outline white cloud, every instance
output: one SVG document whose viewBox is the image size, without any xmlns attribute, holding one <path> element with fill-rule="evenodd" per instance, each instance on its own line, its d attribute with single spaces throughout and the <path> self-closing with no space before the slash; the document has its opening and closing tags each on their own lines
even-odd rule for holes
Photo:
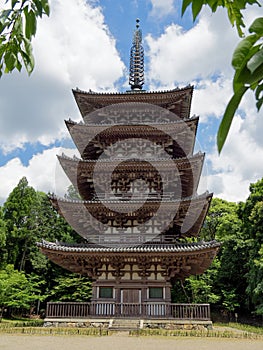
<svg viewBox="0 0 263 350">
<path fill-rule="evenodd" d="M 152 81 L 153 87 L 158 84 L 170 86 L 171 84 L 180 83 L 186 84 L 194 80 L 210 78 L 220 72 L 224 72 L 225 77 L 233 73 L 230 65 L 232 52 L 237 42 L 237 35 L 235 30 L 229 24 L 224 11 L 220 11 L 212 16 L 208 11 L 203 11 L 200 19 L 194 27 L 188 31 L 184 31 L 183 28 L 175 24 L 168 26 L 160 37 L 154 38 L 149 34 L 146 39 L 149 49 L 148 53 L 150 61 L 150 68 L 149 75 Z"/>
<path fill-rule="evenodd" d="M 254 108 L 254 113 L 243 119 L 239 116 L 236 116 L 233 121 L 227 140 L 220 156 L 215 149 L 212 153 L 207 154 L 207 158 L 211 163 L 214 174 L 208 176 L 208 187 L 215 192 L 215 195 L 228 200 L 237 201 L 245 200 L 249 193 L 249 185 L 254 182 L 263 177 L 263 164 L 262 160 L 263 150 L 263 143 L 258 143 L 257 140 L 251 132 L 251 128 L 256 129 L 258 136 L 263 134 L 262 120 L 263 116 L 258 117 Z"/>
<path fill-rule="evenodd" d="M 65 154 L 69 156 L 78 155 L 78 151 L 71 149 L 53 148 L 44 151 L 33 156 L 28 165 L 27 166 L 23 165 L 19 158 L 14 158 L 0 168 L 0 204 L 5 201 L 9 194 L 18 183 L 21 178 L 25 176 L 29 183 L 29 185 L 40 191 L 49 192 L 53 192 L 63 196 L 67 189 L 70 183 L 63 171 L 62 171 L 58 161 L 56 155 L 65 152 Z"/>
<path fill-rule="evenodd" d="M 122 76 L 124 66 L 121 61 L 115 46 L 115 42 L 105 24 L 101 9 L 91 5 L 92 1 L 78 0 L 51 0 L 51 16 L 38 21 L 37 36 L 33 43 L 36 66 L 32 75 L 29 79 L 25 73 L 14 73 L 1 77 L 0 94 L 0 146 L 3 151 L 7 152 L 18 147 L 22 147 L 25 142 L 34 142 L 39 141 L 46 145 L 65 136 L 65 128 L 63 120 L 69 116 L 73 119 L 80 118 L 71 90 L 77 86 L 85 90 L 91 89 L 98 90 L 102 88 L 109 89 L 114 89 L 114 82 Z"/>
<path fill-rule="evenodd" d="M 175 11 L 174 4 L 174 0 L 151 0 L 152 5 L 152 9 L 151 14 L 152 16 L 160 18 L 172 13 Z"/>
<path fill-rule="evenodd" d="M 212 117 L 221 118 L 225 110 L 226 105 L 228 102 L 232 93 L 232 81 L 222 76 L 218 76 L 214 81 L 210 79 L 205 79 L 195 83 L 193 82 L 195 88 L 193 96 L 192 106 L 191 109 L 192 113 L 200 116 L 200 123 L 206 123 Z"/>
</svg>

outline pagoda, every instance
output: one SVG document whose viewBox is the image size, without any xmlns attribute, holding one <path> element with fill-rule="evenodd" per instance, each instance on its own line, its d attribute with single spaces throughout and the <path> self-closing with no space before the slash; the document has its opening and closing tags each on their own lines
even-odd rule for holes
<svg viewBox="0 0 263 350">
<path fill-rule="evenodd" d="M 144 62 L 141 31 L 137 20 L 130 57 L 130 73 L 129 82 L 131 90 L 119 93 L 100 93 L 89 91 L 73 90 L 73 94 L 83 119 L 79 124 L 67 119 L 66 126 L 81 157 L 70 158 L 63 154 L 58 159 L 65 173 L 80 196 L 81 200 L 73 200 L 51 196 L 51 201 L 59 214 L 63 216 L 76 232 L 85 239 L 86 244 L 71 244 L 42 241 L 39 245 L 42 252 L 53 262 L 72 272 L 89 277 L 92 281 L 92 294 L 90 315 L 109 316 L 170 317 L 173 313 L 171 307 L 171 288 L 176 280 L 183 280 L 189 276 L 202 274 L 210 265 L 218 251 L 220 244 L 214 241 L 210 242 L 198 241 L 199 233 L 205 219 L 212 197 L 212 193 L 197 194 L 204 157 L 203 153 L 193 153 L 199 117 L 189 117 L 193 90 L 192 86 L 165 91 L 150 92 L 143 90 L 144 78 Z"/>
</svg>

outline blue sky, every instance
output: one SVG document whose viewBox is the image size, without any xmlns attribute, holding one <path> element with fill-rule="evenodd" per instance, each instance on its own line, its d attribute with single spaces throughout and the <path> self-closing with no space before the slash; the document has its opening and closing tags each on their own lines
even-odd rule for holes
<svg viewBox="0 0 263 350">
<path fill-rule="evenodd" d="M 58 180 L 56 154 L 61 153 L 63 147 L 66 154 L 73 155 L 72 145 L 64 123 L 64 119 L 80 120 L 80 116 L 70 89 L 77 87 L 84 90 L 105 91 L 127 91 L 129 55 L 136 18 L 140 18 L 145 52 L 145 90 L 161 90 L 193 84 L 195 88 L 191 113 L 201 116 L 197 138 L 201 149 L 206 152 L 206 164 L 201 187 L 214 191 L 214 195 L 233 201 L 246 200 L 249 184 L 263 177 L 263 142 L 262 138 L 263 126 L 262 112 L 257 113 L 252 94 L 246 96 L 234 121 L 230 136 L 221 155 L 218 156 L 215 146 L 215 135 L 226 104 L 232 93 L 231 81 L 233 73 L 230 63 L 232 53 L 239 40 L 236 31 L 228 22 L 225 11 L 221 10 L 213 15 L 206 7 L 194 24 L 189 10 L 181 19 L 181 0 L 103 0 L 99 1 L 69 0 L 51 0 L 51 17 L 39 20 L 37 35 L 33 42 L 36 67 L 30 78 L 25 72 L 6 75 L 0 79 L 0 204 L 4 201 L 22 176 L 26 176 L 33 187 L 43 191 L 63 191 L 67 183 L 65 179 Z M 246 25 L 251 25 L 254 18 L 262 15 L 262 9 L 254 6 L 249 8 L 244 12 Z M 0 7 L 5 2 L 0 0 Z"/>
</svg>

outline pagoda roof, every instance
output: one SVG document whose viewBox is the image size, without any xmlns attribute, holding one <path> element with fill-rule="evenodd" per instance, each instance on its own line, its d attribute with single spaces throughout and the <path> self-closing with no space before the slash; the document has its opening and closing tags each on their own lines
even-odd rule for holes
<svg viewBox="0 0 263 350">
<path fill-rule="evenodd" d="M 78 89 L 72 90 L 81 114 L 83 118 L 93 111 L 110 105 L 128 102 L 147 103 L 167 109 L 174 113 L 180 118 L 184 119 L 189 117 L 193 90 L 193 86 L 189 86 L 182 88 L 177 88 L 172 90 L 148 92 L 143 90 L 139 91 L 115 92 L 103 92 L 83 91 Z"/>
<path fill-rule="evenodd" d="M 162 253 L 169 252 L 182 254 L 191 252 L 202 251 L 202 250 L 220 247 L 221 243 L 214 241 L 207 242 L 203 241 L 191 243 L 157 243 L 147 243 L 139 245 L 123 246 L 105 246 L 89 243 L 72 244 L 58 241 L 54 242 L 50 242 L 42 239 L 42 242 L 38 242 L 37 245 L 42 248 L 59 251 L 79 253 L 109 253 L 107 252 L 120 253 L 126 252 L 133 253 L 140 253 L 144 252 L 151 253 L 163 252 Z"/>
<path fill-rule="evenodd" d="M 174 237 L 192 237 L 197 236 L 201 228 L 208 210 L 212 197 L 212 193 L 203 193 L 205 194 L 183 199 L 171 200 L 164 198 L 160 200 L 148 200 L 142 199 L 126 201 L 118 200 L 110 200 L 76 201 L 58 198 L 54 196 L 50 198 L 54 207 L 79 234 L 86 239 L 96 242 L 100 242 L 110 240 L 117 242 L 125 239 L 129 243 L 142 238 L 143 242 L 150 240 L 155 237 L 168 234 Z M 138 224 L 144 230 L 140 233 L 134 233 Z M 159 221 L 153 225 L 151 220 L 161 220 L 162 226 Z"/>
<path fill-rule="evenodd" d="M 166 159 L 123 159 L 111 160 L 107 159 L 91 160 L 81 160 L 76 157 L 72 158 L 63 155 L 58 157 L 60 163 L 64 171 L 75 188 L 81 195 L 83 199 L 92 199 L 94 190 L 93 177 L 96 168 L 96 185 L 103 193 L 105 190 L 105 176 L 111 175 L 111 180 L 117 181 L 124 179 L 131 182 L 138 178 L 142 178 L 146 181 L 157 182 L 156 187 L 169 188 L 169 192 L 174 191 L 174 197 L 178 191 L 178 196 L 185 197 L 189 197 L 196 193 L 201 173 L 204 158 L 204 154 L 200 153 L 188 158 Z M 158 174 L 158 169 L 161 169 L 161 175 Z M 163 183 L 158 186 L 158 181 Z M 162 181 L 162 175 L 166 178 Z"/>
<path fill-rule="evenodd" d="M 57 243 L 43 241 L 37 244 L 43 253 L 51 260 L 55 263 L 73 272 L 88 276 L 91 278 L 95 278 L 99 276 L 104 265 L 119 266 L 116 273 L 121 275 L 121 270 L 125 268 L 125 263 L 130 264 L 132 263 L 138 266 L 139 270 L 146 272 L 158 263 L 161 268 L 161 274 L 169 279 L 178 278 L 184 278 L 194 274 L 201 274 L 208 268 L 219 250 L 220 245 L 217 241 L 192 243 L 184 244 L 180 243 L 176 244 L 147 244 L 136 246 L 120 247 L 104 247 L 91 244 L 73 245 L 58 242 Z"/>
<path fill-rule="evenodd" d="M 106 147 L 110 146 L 118 141 L 122 141 L 132 142 L 133 139 L 142 139 L 149 142 L 156 143 L 156 142 L 169 144 L 173 143 L 173 152 L 178 157 L 182 157 L 193 153 L 198 122 L 198 116 L 184 121 L 168 123 L 158 123 L 135 125 L 93 125 L 80 124 L 69 121 L 65 121 L 66 125 L 75 144 L 83 159 L 95 158 L 94 157 L 98 158 L 98 154 L 103 152 Z"/>
</svg>

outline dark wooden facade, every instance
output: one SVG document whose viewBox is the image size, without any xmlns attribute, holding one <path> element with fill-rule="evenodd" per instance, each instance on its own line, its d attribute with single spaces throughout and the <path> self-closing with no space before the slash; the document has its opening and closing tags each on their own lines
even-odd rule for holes
<svg viewBox="0 0 263 350">
<path fill-rule="evenodd" d="M 111 175 L 111 187 L 113 191 L 113 197 L 117 197 L 121 190 L 127 188 L 136 179 L 143 179 L 147 184 L 149 188 L 149 195 L 153 198 L 163 197 L 163 187 L 166 186 L 166 195 L 171 199 L 179 199 L 192 196 L 197 193 L 197 189 L 202 169 L 204 154 L 200 153 L 194 156 L 174 159 L 148 160 L 147 159 L 141 160 L 135 159 L 121 160 L 99 161 L 92 160 L 86 161 L 76 158 L 70 158 L 63 155 L 58 157 L 60 164 L 75 188 L 80 194 L 84 200 L 92 200 L 94 197 L 94 183 L 88 181 L 93 175 L 96 166 L 96 184 L 100 197 L 104 192 L 106 200 L 107 193 L 105 193 L 105 176 Z M 163 178 L 157 169 L 162 169 L 165 174 Z M 171 161 L 175 163 L 173 169 L 171 166 Z M 121 196 L 124 200 L 125 193 L 123 192 Z M 174 168 L 177 168 L 177 174 L 175 173 Z M 114 171 L 112 174 L 112 168 Z"/>
<path fill-rule="evenodd" d="M 87 276 L 93 280 L 93 290 L 91 303 L 74 307 L 60 304 L 49 305 L 49 317 L 59 317 L 68 310 L 80 310 L 66 314 L 71 317 L 79 317 L 84 312 L 90 316 L 117 317 L 190 317 L 190 310 L 201 318 L 207 318 L 209 314 L 206 308 L 201 312 L 198 308 L 185 307 L 184 316 L 181 308 L 171 304 L 171 286 L 176 280 L 203 273 L 210 265 L 220 246 L 217 242 L 203 242 L 187 243 L 187 238 L 197 239 L 213 195 L 209 193 L 198 195 L 197 190 L 205 154 L 193 154 L 198 117 L 190 118 L 190 110 L 193 88 L 189 86 L 185 88 L 162 92 L 153 92 L 135 91 L 123 93 L 98 93 L 73 90 L 74 96 L 83 118 L 84 124 L 66 120 L 67 128 L 82 158 L 59 156 L 60 163 L 71 182 L 79 192 L 83 199 L 78 201 L 68 200 L 52 196 L 51 201 L 56 209 L 88 243 L 82 245 L 45 242 L 39 243 L 41 251 L 55 263 L 73 272 Z M 143 180 L 147 185 L 149 190 L 146 200 L 140 189 L 140 185 L 132 186 L 138 180 Z M 110 188 L 105 187 L 105 179 L 111 175 Z"/>
</svg>

